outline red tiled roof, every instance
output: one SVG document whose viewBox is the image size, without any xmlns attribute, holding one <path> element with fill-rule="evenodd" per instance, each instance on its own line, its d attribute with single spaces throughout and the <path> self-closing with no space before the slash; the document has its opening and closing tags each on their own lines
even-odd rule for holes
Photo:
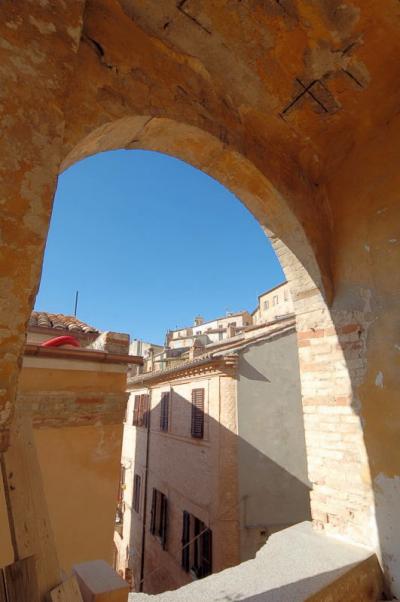
<svg viewBox="0 0 400 602">
<path fill-rule="evenodd" d="M 55 314 L 44 312 L 33 311 L 30 318 L 28 327 L 52 329 L 74 332 L 77 333 L 99 333 L 99 330 L 83 322 L 72 316 L 66 316 L 62 314 Z"/>
</svg>

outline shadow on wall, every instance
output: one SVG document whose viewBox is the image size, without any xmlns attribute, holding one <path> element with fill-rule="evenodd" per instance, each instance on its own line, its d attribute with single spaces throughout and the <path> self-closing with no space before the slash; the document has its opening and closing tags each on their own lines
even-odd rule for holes
<svg viewBox="0 0 400 602">
<path fill-rule="evenodd" d="M 192 582 L 193 576 L 182 569 L 183 511 L 188 512 L 212 530 L 212 564 L 214 573 L 254 557 L 258 550 L 272 533 L 311 518 L 303 426 L 300 422 L 301 436 L 293 438 L 288 435 L 287 425 L 281 420 L 274 422 L 275 436 L 273 440 L 280 449 L 275 449 L 275 458 L 280 457 L 281 465 L 263 452 L 262 445 L 256 446 L 242 437 L 234 432 L 222 424 L 224 419 L 224 406 L 233 402 L 221 398 L 221 423 L 214 418 L 216 410 L 211 399 L 212 385 L 208 385 L 210 409 L 204 415 L 204 439 L 191 438 L 192 402 L 179 391 L 179 383 L 175 385 L 170 401 L 168 433 L 160 430 L 160 403 L 155 404 L 150 413 L 150 428 L 137 427 L 131 478 L 136 474 L 142 476 L 141 511 L 132 515 L 130 546 L 135 550 L 129 562 L 136 584 L 140 581 L 144 502 L 146 496 L 145 553 L 143 591 L 152 595 L 175 589 Z M 156 535 L 150 534 L 153 488 L 165 494 L 168 504 L 167 535 L 165 550 Z M 256 372 L 258 381 L 270 387 L 270 380 L 245 364 L 246 377 L 252 379 Z M 259 412 L 258 418 L 261 423 L 271 419 L 267 393 L 264 406 L 265 415 Z M 299 414 L 302 421 L 301 402 L 299 395 L 294 401 L 293 414 Z M 148 444 L 148 470 L 146 487 L 146 458 Z M 200 387 L 201 382 L 189 383 L 192 388 Z M 271 374 L 271 380 L 276 382 L 276 375 Z M 169 390 L 169 384 L 159 389 Z M 275 411 L 280 411 L 278 399 Z M 296 463 L 297 471 L 291 470 Z"/>
</svg>

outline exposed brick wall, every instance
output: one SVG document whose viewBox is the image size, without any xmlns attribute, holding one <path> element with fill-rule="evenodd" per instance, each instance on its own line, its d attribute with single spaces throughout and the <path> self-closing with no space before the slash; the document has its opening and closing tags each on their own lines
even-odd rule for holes
<svg viewBox="0 0 400 602">
<path fill-rule="evenodd" d="M 272 239 L 273 245 L 289 281 L 296 314 L 300 370 L 305 428 L 309 479 L 312 485 L 311 498 L 312 517 L 316 528 L 359 542 L 374 546 L 376 542 L 376 533 L 373 498 L 368 460 L 365 448 L 362 423 L 358 414 L 359 406 L 356 391 L 363 378 L 366 367 L 365 355 L 368 326 L 367 315 L 360 312 L 339 312 L 327 307 L 319 286 L 312 282 L 305 269 L 280 240 Z"/>
<path fill-rule="evenodd" d="M 66 391 L 53 392 L 44 391 L 31 393 L 18 394 L 17 407 L 18 412 L 24 411 L 32 414 L 33 424 L 35 428 L 51 427 L 52 428 L 72 426 L 84 426 L 102 424 L 122 424 L 125 415 L 128 393 L 109 393 L 93 392 L 77 393 Z"/>
</svg>

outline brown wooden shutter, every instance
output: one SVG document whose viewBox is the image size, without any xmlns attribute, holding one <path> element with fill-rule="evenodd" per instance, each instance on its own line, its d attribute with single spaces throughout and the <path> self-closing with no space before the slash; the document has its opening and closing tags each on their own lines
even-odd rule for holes
<svg viewBox="0 0 400 602">
<path fill-rule="evenodd" d="M 133 422 L 133 425 L 138 426 L 139 415 L 140 399 L 140 395 L 135 395 L 134 402 Z"/>
<path fill-rule="evenodd" d="M 164 431 L 168 431 L 169 406 L 170 393 L 168 392 L 163 392 L 161 397 L 160 418 L 160 430 Z"/>
<path fill-rule="evenodd" d="M 150 531 L 154 536 L 156 529 L 156 515 L 157 495 L 157 490 L 153 488 L 152 497 L 151 514 Z"/>
<path fill-rule="evenodd" d="M 202 557 L 201 557 L 202 577 L 212 574 L 212 531 L 208 528 L 202 535 L 201 547 L 201 551 Z"/>
<path fill-rule="evenodd" d="M 136 474 L 134 477 L 134 487 L 133 504 L 134 510 L 139 514 L 140 504 L 141 481 L 142 480 L 140 476 Z"/>
<path fill-rule="evenodd" d="M 143 409 L 144 395 L 140 395 L 139 401 L 138 418 L 138 426 L 143 426 Z"/>
<path fill-rule="evenodd" d="M 192 437 L 199 438 L 203 438 L 204 434 L 204 388 L 192 389 L 192 404 L 191 427 L 191 433 Z"/>
<path fill-rule="evenodd" d="M 161 521 L 160 528 L 161 544 L 163 549 L 167 548 L 166 547 L 167 529 L 167 520 L 168 504 L 167 497 L 162 494 L 161 497 Z"/>
<path fill-rule="evenodd" d="M 149 423 L 149 396 L 148 394 L 145 394 L 141 395 L 141 426 L 143 426 L 147 428 Z"/>
<path fill-rule="evenodd" d="M 181 560 L 182 568 L 188 573 L 190 566 L 190 548 L 189 544 L 190 532 L 190 515 L 187 511 L 183 511 L 183 519 L 182 542 L 182 562 Z"/>
</svg>

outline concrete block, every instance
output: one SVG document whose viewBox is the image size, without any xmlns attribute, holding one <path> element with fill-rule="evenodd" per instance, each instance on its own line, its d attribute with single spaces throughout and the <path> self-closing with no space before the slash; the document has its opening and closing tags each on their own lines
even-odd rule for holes
<svg viewBox="0 0 400 602">
<path fill-rule="evenodd" d="M 78 582 L 82 596 L 83 602 L 128 602 L 129 587 L 126 581 L 121 578 L 112 567 L 103 560 L 95 560 L 75 565 L 74 564 L 73 570 Z"/>
</svg>

